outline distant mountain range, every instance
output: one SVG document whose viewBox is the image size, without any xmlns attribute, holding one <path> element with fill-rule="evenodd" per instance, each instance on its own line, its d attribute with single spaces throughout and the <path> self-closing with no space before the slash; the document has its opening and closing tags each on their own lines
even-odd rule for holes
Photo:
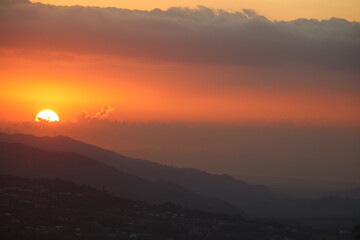
<svg viewBox="0 0 360 240">
<path fill-rule="evenodd" d="M 166 181 L 171 182 L 197 193 L 221 199 L 240 207 L 259 202 L 270 200 L 278 199 L 279 195 L 271 191 L 265 185 L 252 185 L 240 180 L 234 178 L 226 174 L 221 175 L 208 173 L 196 169 L 186 168 L 177 168 L 159 164 L 145 160 L 130 158 L 102 148 L 75 140 L 64 136 L 50 137 L 37 137 L 29 135 L 17 134 L 10 134 L 0 133 L 0 141 L 23 143 L 23 144 L 47 150 L 54 151 L 71 152 L 80 154 L 114 167 L 120 171 L 134 175 L 150 181 Z"/>
<path fill-rule="evenodd" d="M 341 216 L 360 217 L 360 208 L 359 189 L 334 193 L 332 197 L 321 198 L 316 200 L 287 198 L 271 191 L 263 185 L 252 185 L 225 174 L 221 175 L 207 173 L 199 170 L 186 168 L 177 168 L 163 165 L 144 160 L 131 158 L 88 144 L 64 136 L 52 137 L 37 137 L 29 135 L 0 133 L 0 174 L 10 174 L 25 177 L 31 177 L 60 178 L 82 184 L 86 184 L 100 189 L 105 188 L 121 197 L 144 200 L 152 203 L 175 202 L 190 208 L 214 212 L 241 214 L 243 209 L 248 214 L 264 217 L 284 217 L 282 218 Z"/>
<path fill-rule="evenodd" d="M 145 200 L 154 203 L 172 202 L 181 204 L 191 208 L 216 212 L 237 213 L 241 213 L 239 209 L 232 205 L 224 201 L 192 192 L 182 187 L 172 183 L 164 181 L 151 182 L 140 178 L 133 175 L 121 172 L 112 167 L 96 161 L 88 157 L 74 153 L 64 152 L 47 151 L 17 143 L 12 143 L 0 142 L 0 174 L 7 174 L 24 177 L 39 178 L 58 178 L 72 181 L 79 184 L 86 184 L 99 189 L 105 188 L 119 196 L 128 198 Z"/>
<path fill-rule="evenodd" d="M 357 188 L 349 189 L 346 190 L 336 191 L 327 192 L 326 195 L 329 196 L 337 196 L 351 198 L 356 198 L 360 199 L 360 187 Z"/>
</svg>

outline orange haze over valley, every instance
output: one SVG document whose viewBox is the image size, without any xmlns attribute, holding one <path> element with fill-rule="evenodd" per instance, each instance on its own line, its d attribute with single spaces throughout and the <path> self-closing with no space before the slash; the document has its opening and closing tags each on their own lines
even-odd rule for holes
<svg viewBox="0 0 360 240">
<path fill-rule="evenodd" d="M 360 80 L 360 0 L 276 0 L 172 1 L 60 0 L 33 1 L 21 0 L 0 0 L 0 132 L 21 133 L 43 136 L 64 135 L 128 155 L 172 166 L 194 168 L 216 173 L 229 173 L 235 176 L 283 177 L 321 181 L 335 181 L 339 184 L 353 187 L 359 185 Z M 46 108 L 57 113 L 60 120 L 47 123 L 43 121 L 35 122 L 36 115 Z"/>
</svg>

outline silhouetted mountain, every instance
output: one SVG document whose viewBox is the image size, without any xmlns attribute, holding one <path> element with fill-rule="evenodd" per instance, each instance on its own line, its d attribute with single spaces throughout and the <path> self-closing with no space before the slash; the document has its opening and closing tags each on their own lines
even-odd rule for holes
<svg viewBox="0 0 360 240">
<path fill-rule="evenodd" d="M 73 152 L 88 156 L 98 161 L 112 166 L 123 172 L 129 173 L 151 181 L 163 180 L 175 183 L 185 188 L 197 193 L 218 198 L 239 206 L 243 206 L 247 204 L 269 200 L 273 200 L 279 196 L 263 185 L 252 185 L 225 174 L 221 175 L 208 173 L 194 169 L 184 168 L 177 168 L 163 165 L 144 160 L 131 158 L 101 148 L 96 146 L 83 143 L 64 136 L 52 137 L 35 137 L 30 135 L 16 134 L 11 135 L 9 134 L 0 133 L 0 141 L 13 142 L 17 142 L 36 147 L 48 150 L 62 151 L 69 152 Z"/>
<path fill-rule="evenodd" d="M 330 217 L 338 216 L 345 217 L 353 217 L 360 218 L 360 199 L 351 198 L 343 197 L 324 197 L 317 199 L 292 199 L 284 200 L 272 201 L 251 205 L 247 207 L 246 212 L 260 217 L 292 218 L 297 218 Z"/>
<path fill-rule="evenodd" d="M 311 198 L 313 199 L 328 196 L 339 196 L 360 197 L 360 188 L 356 188 L 360 185 L 354 181 L 321 179 L 293 177 L 275 176 L 242 175 L 238 175 L 237 178 L 242 179 L 252 184 L 262 184 L 266 183 L 266 186 L 275 191 L 280 192 L 290 197 L 297 198 Z"/>
<path fill-rule="evenodd" d="M 347 189 L 348 190 L 334 191 L 328 192 L 323 195 L 327 196 L 336 196 L 343 197 L 356 198 L 360 198 L 360 186 L 359 188 Z"/>
<path fill-rule="evenodd" d="M 184 188 L 172 183 L 163 181 L 151 182 L 129 174 L 121 172 L 112 167 L 76 153 L 47 151 L 17 143 L 12 143 L 0 142 L 0 174 L 8 174 L 25 177 L 46 178 L 59 178 L 76 182 L 77 183 L 90 185 L 99 189 L 104 188 L 122 197 L 126 197 L 134 199 L 140 199 L 156 203 L 171 201 L 192 208 L 216 212 L 241 213 L 238 209 L 232 205 L 224 201 L 194 193 Z"/>
<path fill-rule="evenodd" d="M 240 239 L 252 240 L 275 239 L 311 240 L 330 239 L 351 239 L 351 233 L 345 234 L 341 233 L 337 227 L 329 229 L 322 229 L 294 224 L 282 224 L 275 221 L 249 219 L 236 215 L 218 214 L 192 210 L 170 203 L 155 205 L 150 205 L 142 201 L 135 201 L 117 197 L 106 191 L 96 190 L 90 187 L 63 181 L 59 179 L 31 179 L 0 175 L 0 239 L 21 240 L 25 239 L 30 240 L 96 240 L 100 239 L 105 240 L 123 239 L 164 240 L 172 239 L 177 240 L 235 240 Z"/>
</svg>

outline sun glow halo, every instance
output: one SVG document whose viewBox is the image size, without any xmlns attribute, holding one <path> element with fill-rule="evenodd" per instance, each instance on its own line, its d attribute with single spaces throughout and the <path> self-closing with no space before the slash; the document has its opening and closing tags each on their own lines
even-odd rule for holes
<svg viewBox="0 0 360 240">
<path fill-rule="evenodd" d="M 42 121 L 53 122 L 58 121 L 60 120 L 58 116 L 54 111 L 50 110 L 44 110 L 40 112 L 36 115 L 35 121 L 39 122 Z"/>
</svg>

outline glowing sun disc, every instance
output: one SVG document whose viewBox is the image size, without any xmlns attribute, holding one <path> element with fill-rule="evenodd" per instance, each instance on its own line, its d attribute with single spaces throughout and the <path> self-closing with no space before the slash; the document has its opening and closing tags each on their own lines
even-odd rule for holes
<svg viewBox="0 0 360 240">
<path fill-rule="evenodd" d="M 35 121 L 39 122 L 40 121 L 45 121 L 50 122 L 59 121 L 59 117 L 58 116 L 54 111 L 50 110 L 44 110 L 40 112 L 36 115 Z"/>
</svg>

